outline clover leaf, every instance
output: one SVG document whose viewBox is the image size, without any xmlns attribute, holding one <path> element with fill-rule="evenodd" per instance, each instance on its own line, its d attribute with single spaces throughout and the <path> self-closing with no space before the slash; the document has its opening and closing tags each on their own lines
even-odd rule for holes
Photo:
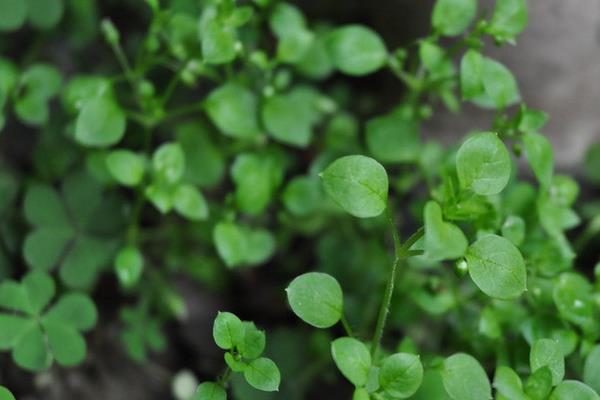
<svg viewBox="0 0 600 400">
<path fill-rule="evenodd" d="M 97 319 L 96 307 L 88 296 L 80 293 L 72 292 L 64 295 L 51 307 L 47 308 L 55 293 L 54 281 L 46 273 L 35 271 L 27 273 L 20 283 L 8 279 L 0 285 L 0 307 L 6 311 L 0 314 L 0 326 L 3 333 L 0 336 L 0 350 L 11 350 L 14 361 L 22 368 L 32 371 L 39 371 L 50 367 L 54 360 L 62 366 L 79 365 L 85 357 L 86 351 L 85 341 L 81 334 L 95 326 Z"/>
</svg>

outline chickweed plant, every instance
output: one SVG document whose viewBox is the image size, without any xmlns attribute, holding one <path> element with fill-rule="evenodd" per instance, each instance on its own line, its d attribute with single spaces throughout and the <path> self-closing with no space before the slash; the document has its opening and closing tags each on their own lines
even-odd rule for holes
<svg viewBox="0 0 600 400">
<path fill-rule="evenodd" d="M 354 400 L 418 399 L 423 400 L 600 400 L 600 270 L 580 261 L 578 254 L 595 242 L 600 231 L 600 205 L 593 201 L 580 208 L 576 179 L 555 173 L 552 145 L 542 133 L 548 116 L 521 97 L 516 78 L 506 66 L 486 54 L 486 48 L 516 44 L 528 21 L 527 0 L 498 0 L 485 6 L 477 0 L 436 0 L 431 15 L 431 33 L 399 48 L 390 48 L 370 26 L 307 21 L 301 6 L 278 0 L 132 0 L 123 2 L 148 18 L 144 32 L 133 31 L 124 20 L 101 14 L 99 3 L 91 0 L 0 0 L 0 123 L 5 139 L 33 132 L 25 153 L 3 155 L 0 177 L 0 350 L 9 354 L 13 367 L 36 373 L 50 368 L 75 367 L 87 362 L 87 332 L 103 329 L 101 291 L 113 283 L 125 299 L 119 306 L 120 343 L 132 359 L 141 364 L 170 347 L 169 323 L 185 324 L 189 311 L 174 277 L 194 279 L 202 290 L 231 295 L 231 308 L 214 309 L 213 346 L 220 351 L 216 362 L 190 364 L 201 381 L 188 400 L 335 398 L 320 389 L 333 387 Z M 489 110 L 489 124 L 466 133 L 463 140 L 451 146 L 421 134 L 422 128 L 442 106 L 456 113 L 476 107 Z M 236 305 L 232 281 L 265 280 L 272 312 Z M 399 91 L 392 105 L 354 88 L 374 73 L 399 81 Z M 600 184 L 600 144 L 590 149 L 584 163 L 590 183 Z M 51 41 L 58 53 L 67 45 L 66 57 L 44 48 L 44 41 Z M 6 388 L 0 386 L 0 400 L 15 399 Z"/>
</svg>

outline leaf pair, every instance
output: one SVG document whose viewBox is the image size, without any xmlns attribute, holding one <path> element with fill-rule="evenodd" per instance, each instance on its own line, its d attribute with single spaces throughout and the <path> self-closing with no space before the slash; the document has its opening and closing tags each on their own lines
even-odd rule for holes
<svg viewBox="0 0 600 400">
<path fill-rule="evenodd" d="M 0 31 L 11 31 L 18 30 L 28 20 L 35 28 L 47 30 L 54 27 L 61 19 L 64 12 L 65 5 L 63 0 L 22 0 L 18 1 L 6 0 L 0 0 L 0 7 L 3 11 L 0 17 Z"/>
<path fill-rule="evenodd" d="M 252 228 L 246 225 L 238 224 L 231 222 L 220 222 L 213 228 L 213 241 L 216 247 L 218 254 L 228 267 L 232 268 L 246 265 L 252 266 L 264 263 L 272 256 L 275 250 L 275 239 L 271 233 L 264 229 L 256 228 Z"/>
<path fill-rule="evenodd" d="M 32 371 L 38 371 L 51 367 L 53 360 L 64 366 L 71 366 L 80 364 L 86 356 L 86 343 L 81 334 L 96 325 L 97 313 L 94 303 L 87 295 L 73 292 L 63 295 L 53 306 L 45 310 L 55 294 L 54 281 L 45 273 L 33 271 L 26 275 L 20 283 L 10 280 L 4 281 L 0 286 L 0 307 L 11 312 L 0 313 L 0 350 L 12 350 L 12 356 L 16 364 L 25 369 Z"/>
</svg>

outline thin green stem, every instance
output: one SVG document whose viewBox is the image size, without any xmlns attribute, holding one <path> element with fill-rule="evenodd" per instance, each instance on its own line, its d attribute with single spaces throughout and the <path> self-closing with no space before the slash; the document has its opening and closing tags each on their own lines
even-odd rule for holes
<svg viewBox="0 0 600 400">
<path fill-rule="evenodd" d="M 219 379 L 218 382 L 219 385 L 225 388 L 226 385 L 231 375 L 232 370 L 228 367 L 227 367 Z"/>
<path fill-rule="evenodd" d="M 354 337 L 353 331 L 351 327 L 344 314 L 342 314 L 341 319 L 342 324 L 347 336 Z"/>
</svg>

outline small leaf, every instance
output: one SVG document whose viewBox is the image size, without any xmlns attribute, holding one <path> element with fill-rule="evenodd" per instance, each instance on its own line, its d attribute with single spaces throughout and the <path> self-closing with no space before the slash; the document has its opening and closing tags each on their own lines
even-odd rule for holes
<svg viewBox="0 0 600 400">
<path fill-rule="evenodd" d="M 482 72 L 482 80 L 485 93 L 492 103 L 497 109 L 502 109 L 517 102 L 520 98 L 517 82 L 509 69 L 498 61 L 488 58 L 484 58 Z"/>
<path fill-rule="evenodd" d="M 119 251 L 115 259 L 115 271 L 121 285 L 125 287 L 129 287 L 133 286 L 139 282 L 143 269 L 144 264 L 143 255 L 136 246 L 126 246 Z"/>
<path fill-rule="evenodd" d="M 552 389 L 552 373 L 548 367 L 541 367 L 531 374 L 527 381 L 525 385 L 525 392 L 530 398 L 535 399 L 547 399 Z"/>
<path fill-rule="evenodd" d="M 542 187 L 549 188 L 552 182 L 552 178 L 554 166 L 553 157 L 553 152 L 552 147 L 548 139 L 544 136 L 538 133 L 525 133 L 522 137 L 525 151 L 529 164 Z"/>
<path fill-rule="evenodd" d="M 432 27 L 445 36 L 455 36 L 463 33 L 471 23 L 475 16 L 477 8 L 477 0 L 437 0 L 432 12 Z"/>
<path fill-rule="evenodd" d="M 388 357 L 383 360 L 379 374 L 379 382 L 385 393 L 394 398 L 402 399 L 411 397 L 418 389 L 423 379 L 423 368 L 419 356 L 406 353 L 397 353 Z"/>
<path fill-rule="evenodd" d="M 486 30 L 494 36 L 497 41 L 501 42 L 508 41 L 512 42 L 516 36 L 524 30 L 528 22 L 528 13 L 526 0 L 497 0 L 495 8 L 489 25 Z"/>
<path fill-rule="evenodd" d="M 460 76 L 461 92 L 463 100 L 469 100 L 481 95 L 484 91 L 483 83 L 482 80 L 484 59 L 480 52 L 473 49 L 470 49 L 466 51 L 461 60 L 460 67 Z"/>
<path fill-rule="evenodd" d="M 125 132 L 126 124 L 125 114 L 115 102 L 105 97 L 97 97 L 86 102 L 82 108 L 77 119 L 75 129 L 75 138 L 80 144 L 91 147 L 107 147 L 120 141 Z"/>
<path fill-rule="evenodd" d="M 237 84 L 231 83 L 227 83 L 211 92 L 208 96 L 205 103 L 205 109 L 208 115 L 211 120 L 223 134 L 236 138 L 254 138 L 259 134 L 259 130 L 257 116 L 258 102 L 255 94 L 246 88 Z"/>
<path fill-rule="evenodd" d="M 247 367 L 244 372 L 244 376 L 247 382 L 256 389 L 268 392 L 273 391 L 278 391 L 280 382 L 280 373 L 278 368 L 274 362 L 271 359 L 262 357 L 252 361 Z"/>
<path fill-rule="evenodd" d="M 491 386 L 488 378 L 484 370 L 476 359 L 469 355 L 462 353 L 457 353 L 445 359 L 444 361 L 442 373 L 444 387 L 450 397 L 454 400 L 481 400 L 492 399 Z"/>
<path fill-rule="evenodd" d="M 153 169 L 159 181 L 169 184 L 173 184 L 180 181 L 185 171 L 185 156 L 180 144 L 175 142 L 168 142 L 163 144 L 154 151 L 152 159 L 152 163 Z"/>
<path fill-rule="evenodd" d="M 0 9 L 3 10 L 0 14 L 0 31 L 13 31 L 19 29 L 24 23 L 27 16 L 27 3 L 23 0 L 0 0 Z"/>
<path fill-rule="evenodd" d="M 359 76 L 369 74 L 379 69 L 385 64 L 387 57 L 387 51 L 384 43 L 377 33 L 366 27 L 361 25 L 349 25 L 338 28 L 330 33 L 327 42 L 333 64 L 342 72 L 349 75 Z"/>
<path fill-rule="evenodd" d="M 475 192 L 480 195 L 491 195 L 500 193 L 507 184 L 510 178 L 511 168 L 511 163 L 510 156 L 505 146 L 495 133 L 489 132 L 482 132 L 469 137 L 462 145 L 459 149 L 456 156 L 456 161 L 458 176 L 462 186 Z"/>
<path fill-rule="evenodd" d="M 29 371 L 40 371 L 48 368 L 52 362 L 52 356 L 47 349 L 44 336 L 40 328 L 37 323 L 32 322 L 28 330 L 22 334 L 16 342 L 12 354 L 13 359 L 18 366 Z"/>
<path fill-rule="evenodd" d="M 215 383 L 211 382 L 203 382 L 198 388 L 191 400 L 226 400 L 227 396 L 225 390 L 219 385 Z"/>
<path fill-rule="evenodd" d="M 413 162 L 417 160 L 421 146 L 418 135 L 418 125 L 413 121 L 409 120 L 398 112 L 376 117 L 366 122 L 366 140 L 368 148 L 373 157 L 382 162 L 396 163 L 409 162 Z"/>
<path fill-rule="evenodd" d="M 469 273 L 476 285 L 488 296 L 501 299 L 511 299 L 520 296 L 526 288 L 526 270 L 524 260 L 518 249 L 506 239 L 496 235 L 490 234 L 479 239 L 467 249 L 466 257 Z"/>
<path fill-rule="evenodd" d="M 428 201 L 424 209 L 424 230 L 425 228 L 424 243 L 425 253 L 427 257 L 434 260 L 455 259 L 463 256 L 468 246 L 468 242 L 464 234 L 460 228 L 454 224 L 443 221 L 442 216 L 442 211 L 439 205 L 433 201 Z"/>
<path fill-rule="evenodd" d="M 53 279 L 48 275 L 41 272 L 34 271 L 28 273 L 23 279 L 21 284 L 25 291 L 29 303 L 29 307 L 32 313 L 39 314 L 49 303 L 54 296 L 55 292 L 55 285 Z"/>
<path fill-rule="evenodd" d="M 2 386 L 0 386 L 0 400 L 16 400 L 14 396 L 6 387 Z"/>
<path fill-rule="evenodd" d="M 560 315 L 567 320 L 581 327 L 585 327 L 594 323 L 595 307 L 592 297 L 592 287 L 588 280 L 577 273 L 562 273 L 558 278 L 555 283 L 552 296 Z"/>
<path fill-rule="evenodd" d="M 583 382 L 595 390 L 595 391 L 600 393 L 600 374 L 597 372 L 600 371 L 600 345 L 595 345 L 592 349 L 586 358 L 583 370 Z"/>
<path fill-rule="evenodd" d="M 334 201 L 350 214 L 360 218 L 374 217 L 379 215 L 387 208 L 388 178 L 385 169 L 374 159 L 360 155 L 353 155 L 339 158 L 327 167 L 320 175 L 326 192 Z"/>
<path fill-rule="evenodd" d="M 0 350 L 8 350 L 14 347 L 16 343 L 20 338 L 29 328 L 31 324 L 31 320 L 20 316 L 5 314 L 0 314 Z"/>
<path fill-rule="evenodd" d="M 335 278 L 327 274 L 316 272 L 310 272 L 296 277 L 289 285 L 286 290 L 288 301 L 294 313 L 301 319 L 307 323 L 318 328 L 328 328 L 336 324 L 341 318 L 343 310 L 343 295 L 341 287 Z"/>
<path fill-rule="evenodd" d="M 493 384 L 496 391 L 510 400 L 528 400 L 523 391 L 521 379 L 517 373 L 512 368 L 505 366 L 500 366 L 496 369 Z"/>
<path fill-rule="evenodd" d="M 234 223 L 224 222 L 216 224 L 213 233 L 213 241 L 220 257 L 229 268 L 234 267 L 241 264 L 245 261 L 247 249 L 247 241 L 242 228 Z"/>
<path fill-rule="evenodd" d="M 72 327 L 80 331 L 88 331 L 96 325 L 98 317 L 96 306 L 89 296 L 82 293 L 72 292 L 62 296 L 43 318 L 45 319 L 60 322 L 61 324 Z"/>
<path fill-rule="evenodd" d="M 225 350 L 228 350 L 238 346 L 242 341 L 244 337 L 244 326 L 239 318 L 233 314 L 228 312 L 219 312 L 214 321 L 213 330 L 213 337 L 217 346 Z"/>
<path fill-rule="evenodd" d="M 264 331 L 258 330 L 254 324 L 255 323 L 243 321 L 244 331 L 243 338 L 238 347 L 239 353 L 246 359 L 254 359 L 260 356 L 264 351 L 266 339 Z"/>
<path fill-rule="evenodd" d="M 146 161 L 144 157 L 129 150 L 116 150 L 109 153 L 106 157 L 106 163 L 108 170 L 115 180 L 121 184 L 127 186 L 136 186 L 142 181 L 144 174 L 146 165 Z"/>
<path fill-rule="evenodd" d="M 209 64 L 221 64 L 230 62 L 234 60 L 236 56 L 236 45 L 237 37 L 235 29 L 224 22 L 218 14 L 217 7 L 211 6 L 205 8 L 200 20 L 200 25 L 199 30 L 204 61 Z"/>
<path fill-rule="evenodd" d="M 209 210 L 207 202 L 201 192 L 195 187 L 191 185 L 184 185 L 179 186 L 175 191 L 174 196 L 174 208 L 178 213 L 187 218 L 194 221 L 206 220 L 209 214 Z"/>
<path fill-rule="evenodd" d="M 522 244 L 525 237 L 525 222 L 521 217 L 513 215 L 508 215 L 501 228 L 502 236 L 507 239 L 516 246 L 520 246 Z"/>
<path fill-rule="evenodd" d="M 353 338 L 347 337 L 343 337 L 335 340 L 331 343 L 331 353 L 336 365 L 341 372 L 354 386 L 359 387 L 364 386 L 367 381 L 370 368 L 371 368 L 371 357 L 368 348 L 361 342 Z"/>
<path fill-rule="evenodd" d="M 549 339 L 539 339 L 532 346 L 530 354 L 530 366 L 532 371 L 535 371 L 540 368 L 545 366 L 549 368 L 552 374 L 552 385 L 556 385 L 561 382 L 564 376 L 565 372 L 564 356 L 559 345 L 555 340 Z"/>
<path fill-rule="evenodd" d="M 600 397 L 593 389 L 581 382 L 573 380 L 565 380 L 558 385 L 554 390 L 550 396 L 548 400 L 599 400 Z"/>
<path fill-rule="evenodd" d="M 65 7 L 63 0 L 21 0 L 27 3 L 28 15 L 29 20 L 33 26 L 38 27 L 36 28 L 47 30 L 57 25 L 63 15 Z"/>
<path fill-rule="evenodd" d="M 43 326 L 47 336 L 49 347 L 55 359 L 60 365 L 68 367 L 78 365 L 85 359 L 87 348 L 84 338 L 78 333 L 76 329 L 70 326 L 59 323 L 53 320 L 44 320 Z"/>
</svg>

